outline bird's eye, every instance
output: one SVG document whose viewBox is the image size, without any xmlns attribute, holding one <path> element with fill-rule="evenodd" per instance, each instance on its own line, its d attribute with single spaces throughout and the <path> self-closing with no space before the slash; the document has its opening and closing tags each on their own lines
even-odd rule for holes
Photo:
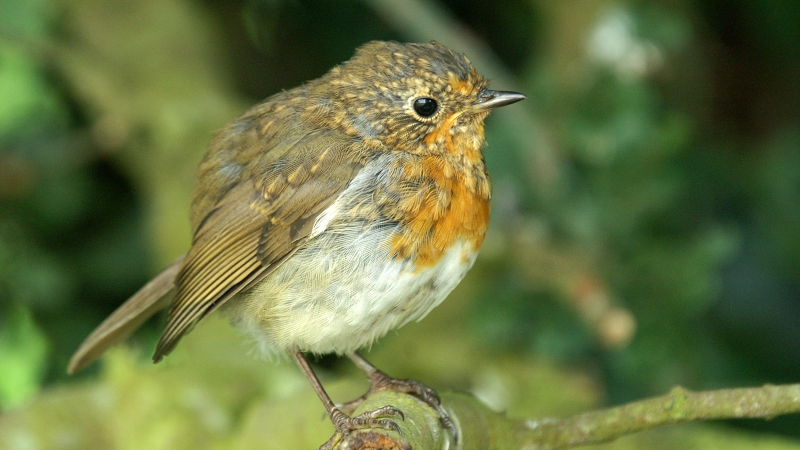
<svg viewBox="0 0 800 450">
<path fill-rule="evenodd" d="M 421 97 L 414 100 L 413 107 L 414 111 L 421 117 L 429 117 L 436 113 L 438 108 L 438 104 L 436 100 L 432 98 L 425 97 Z"/>
</svg>

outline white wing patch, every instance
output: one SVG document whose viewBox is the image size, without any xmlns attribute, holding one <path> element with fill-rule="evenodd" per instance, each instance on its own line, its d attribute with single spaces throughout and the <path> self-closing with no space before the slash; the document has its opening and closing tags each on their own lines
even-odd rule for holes
<svg viewBox="0 0 800 450">
<path fill-rule="evenodd" d="M 363 185 L 371 178 L 375 176 L 374 170 L 368 170 L 364 167 L 353 179 L 348 186 L 331 205 L 324 210 L 316 219 L 308 239 L 318 236 L 327 230 L 330 223 L 339 213 L 344 202 L 355 193 L 363 189 Z"/>
<path fill-rule="evenodd" d="M 316 219 L 311 232 L 308 237 L 309 239 L 317 236 L 323 233 L 327 228 L 331 220 L 338 214 L 341 197 L 341 195 L 336 201 L 325 209 Z"/>
</svg>

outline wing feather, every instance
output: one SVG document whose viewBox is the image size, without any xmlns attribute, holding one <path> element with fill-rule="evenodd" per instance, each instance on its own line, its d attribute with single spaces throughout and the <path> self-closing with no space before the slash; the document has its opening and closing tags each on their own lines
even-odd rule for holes
<svg viewBox="0 0 800 450">
<path fill-rule="evenodd" d="M 310 233 L 317 216 L 334 202 L 366 162 L 365 152 L 355 150 L 353 139 L 337 132 L 316 130 L 305 134 L 302 138 L 276 142 L 262 140 L 263 150 L 248 161 L 238 160 L 237 141 L 228 137 L 217 146 L 213 145 L 201 167 L 202 175 L 213 173 L 213 165 L 220 167 L 235 167 L 238 179 L 230 177 L 222 184 L 213 179 L 219 197 L 212 200 L 195 196 L 195 202 L 203 207 L 205 214 L 193 212 L 197 225 L 192 246 L 176 279 L 177 293 L 169 313 L 167 324 L 152 359 L 157 362 L 173 349 L 179 340 L 200 320 L 235 295 L 260 280 L 292 254 Z M 258 127 L 247 129 L 239 122 L 238 129 L 248 145 L 255 145 L 252 134 Z"/>
</svg>

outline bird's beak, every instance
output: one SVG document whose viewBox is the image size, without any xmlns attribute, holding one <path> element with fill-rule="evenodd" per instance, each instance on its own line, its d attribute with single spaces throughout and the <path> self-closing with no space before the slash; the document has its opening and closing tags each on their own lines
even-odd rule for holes
<svg viewBox="0 0 800 450">
<path fill-rule="evenodd" d="M 499 107 L 505 106 L 525 99 L 528 97 L 523 94 L 515 92 L 507 91 L 483 90 L 479 95 L 478 100 L 472 108 L 476 111 L 487 111 Z"/>
</svg>

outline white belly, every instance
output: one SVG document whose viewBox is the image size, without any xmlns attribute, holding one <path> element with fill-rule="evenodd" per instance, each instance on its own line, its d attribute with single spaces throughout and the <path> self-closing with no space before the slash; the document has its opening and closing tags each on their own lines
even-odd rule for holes
<svg viewBox="0 0 800 450">
<path fill-rule="evenodd" d="M 409 263 L 390 261 L 387 249 L 380 247 L 389 233 L 374 231 L 357 239 L 334 244 L 337 238 L 324 235 L 316 237 L 311 245 L 301 249 L 261 282 L 230 304 L 236 321 L 254 334 L 267 350 L 298 350 L 316 353 L 349 353 L 368 345 L 388 332 L 412 320 L 420 320 L 444 299 L 462 279 L 474 262 L 477 252 L 471 245 L 458 242 L 433 266 L 418 270 Z"/>
</svg>

